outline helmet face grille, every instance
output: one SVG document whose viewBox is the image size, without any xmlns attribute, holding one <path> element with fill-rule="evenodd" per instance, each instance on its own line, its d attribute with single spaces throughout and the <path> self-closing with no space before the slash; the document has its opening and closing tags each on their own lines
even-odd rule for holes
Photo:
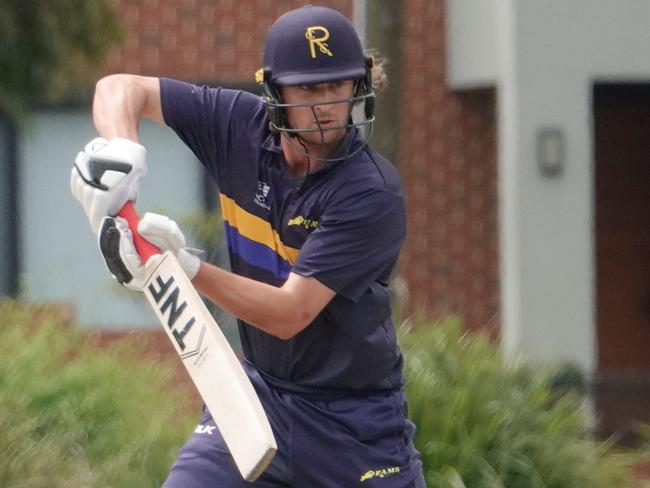
<svg viewBox="0 0 650 488">
<path fill-rule="evenodd" d="M 361 43 L 353 26 L 345 16 L 334 10 L 322 7 L 306 6 L 289 12 L 280 17 L 270 28 L 266 40 L 264 54 L 264 68 L 270 72 L 270 79 L 265 80 L 275 84 L 286 85 L 312 84 L 349 79 L 364 78 L 367 69 L 365 57 Z"/>
<path fill-rule="evenodd" d="M 280 117 L 271 117 L 272 128 L 277 131 L 283 130 L 291 133 L 330 130 L 366 125 L 372 123 L 375 119 L 373 110 L 375 94 L 373 91 L 367 92 L 361 86 L 363 82 L 359 81 L 355 90 L 355 94 L 351 97 L 337 100 L 332 100 L 324 102 L 306 103 L 283 103 L 279 94 L 270 84 L 264 84 L 264 99 L 267 109 L 275 113 L 284 113 L 284 109 L 289 108 L 310 108 L 316 120 L 318 119 L 315 113 L 316 107 L 328 105 L 347 104 L 349 108 L 350 119 L 347 124 L 326 129 L 293 128 L 289 127 L 284 116 Z M 353 117 L 353 112 L 356 107 L 363 108 L 357 116 Z M 363 117 L 359 120 L 359 116 Z"/>
<path fill-rule="evenodd" d="M 272 131 L 279 133 L 285 138 L 291 147 L 298 152 L 316 160 L 331 162 L 344 160 L 360 152 L 367 144 L 373 132 L 373 126 L 375 119 L 373 110 L 375 94 L 373 90 L 366 94 L 363 81 L 359 80 L 355 91 L 355 95 L 350 98 L 317 103 L 282 103 L 276 89 L 268 83 L 263 83 L 264 95 L 264 100 L 269 118 L 269 125 Z M 320 144 L 325 143 L 326 132 L 344 129 L 347 134 L 341 141 L 341 145 L 346 146 L 347 150 L 339 157 L 318 158 L 308 153 L 302 143 L 291 143 L 292 139 L 299 141 L 304 138 L 300 134 L 309 133 L 320 133 Z M 347 123 L 323 128 L 318 121 L 316 110 L 321 105 L 347 104 L 348 108 Z M 317 127 L 293 127 L 288 124 L 285 108 L 310 108 Z M 350 131 L 354 128 L 368 128 L 361 132 L 364 141 L 355 150 L 350 150 Z"/>
</svg>

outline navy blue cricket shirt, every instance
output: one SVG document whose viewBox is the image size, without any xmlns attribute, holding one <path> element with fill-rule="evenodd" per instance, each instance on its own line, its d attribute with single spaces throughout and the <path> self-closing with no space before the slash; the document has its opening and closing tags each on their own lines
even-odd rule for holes
<svg viewBox="0 0 650 488">
<path fill-rule="evenodd" d="M 399 177 L 394 167 L 377 153 L 366 148 L 344 161 L 330 163 L 305 178 L 294 177 L 289 171 L 276 135 L 270 132 L 265 108 L 260 97 L 243 91 L 203 87 L 168 79 L 160 79 L 161 101 L 165 121 L 194 153 L 217 183 L 232 269 L 234 273 L 277 286 L 281 286 L 291 272 L 317 279 L 337 294 L 309 326 L 289 340 L 281 340 L 239 320 L 239 328 L 244 354 L 274 386 L 290 391 L 322 395 L 395 389 L 402 385 L 402 357 L 397 344 L 391 314 L 388 280 L 405 237 L 405 206 Z M 354 129 L 349 136 L 350 151 L 363 143 Z"/>
</svg>

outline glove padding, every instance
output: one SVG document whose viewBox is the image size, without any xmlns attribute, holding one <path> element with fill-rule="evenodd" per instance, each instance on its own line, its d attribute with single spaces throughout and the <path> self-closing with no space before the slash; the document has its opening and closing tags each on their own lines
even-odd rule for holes
<svg viewBox="0 0 650 488">
<path fill-rule="evenodd" d="M 131 231 L 126 219 L 119 217 L 104 217 L 100 224 L 98 236 L 98 243 L 103 257 L 109 271 L 118 282 L 136 291 L 142 291 L 145 280 L 145 268 L 135 248 Z"/>
<path fill-rule="evenodd" d="M 119 217 L 104 217 L 101 222 L 98 238 L 100 250 L 109 270 L 117 281 L 132 289 L 141 291 L 145 281 L 145 268 L 140 257 L 136 252 L 131 232 L 125 219 Z M 194 278 L 198 272 L 201 262 L 199 255 L 202 251 L 185 247 L 185 238 L 176 222 L 163 215 L 151 213 L 146 213 L 138 225 L 138 232 L 147 240 L 154 244 L 163 252 L 170 250 L 175 256 L 190 280 Z"/>
<path fill-rule="evenodd" d="M 98 233 L 102 219 L 106 216 L 115 216 L 125 203 L 130 200 L 136 202 L 141 178 L 147 173 L 146 156 L 146 149 L 141 145 L 127 139 L 116 138 L 109 141 L 98 137 L 89 142 L 85 147 L 83 151 L 78 154 L 71 172 L 70 183 L 72 193 L 81 204 L 89 220 L 93 232 Z"/>
</svg>

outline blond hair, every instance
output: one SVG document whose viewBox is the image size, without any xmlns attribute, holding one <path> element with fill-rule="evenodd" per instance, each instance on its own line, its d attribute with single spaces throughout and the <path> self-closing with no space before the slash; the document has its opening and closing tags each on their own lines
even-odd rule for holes
<svg viewBox="0 0 650 488">
<path fill-rule="evenodd" d="M 376 48 L 370 48 L 366 50 L 366 56 L 369 56 L 373 58 L 373 65 L 371 69 L 372 83 L 375 93 L 380 94 L 388 85 L 388 79 L 385 67 L 388 61 L 386 59 Z"/>
</svg>

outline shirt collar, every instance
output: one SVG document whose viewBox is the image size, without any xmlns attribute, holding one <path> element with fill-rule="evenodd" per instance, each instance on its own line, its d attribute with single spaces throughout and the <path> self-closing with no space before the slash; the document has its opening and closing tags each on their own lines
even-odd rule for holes
<svg viewBox="0 0 650 488">
<path fill-rule="evenodd" d="M 276 137 L 276 133 L 269 131 L 268 135 L 262 143 L 260 148 L 276 153 L 282 153 L 282 148 L 279 142 L 279 137 Z"/>
</svg>

